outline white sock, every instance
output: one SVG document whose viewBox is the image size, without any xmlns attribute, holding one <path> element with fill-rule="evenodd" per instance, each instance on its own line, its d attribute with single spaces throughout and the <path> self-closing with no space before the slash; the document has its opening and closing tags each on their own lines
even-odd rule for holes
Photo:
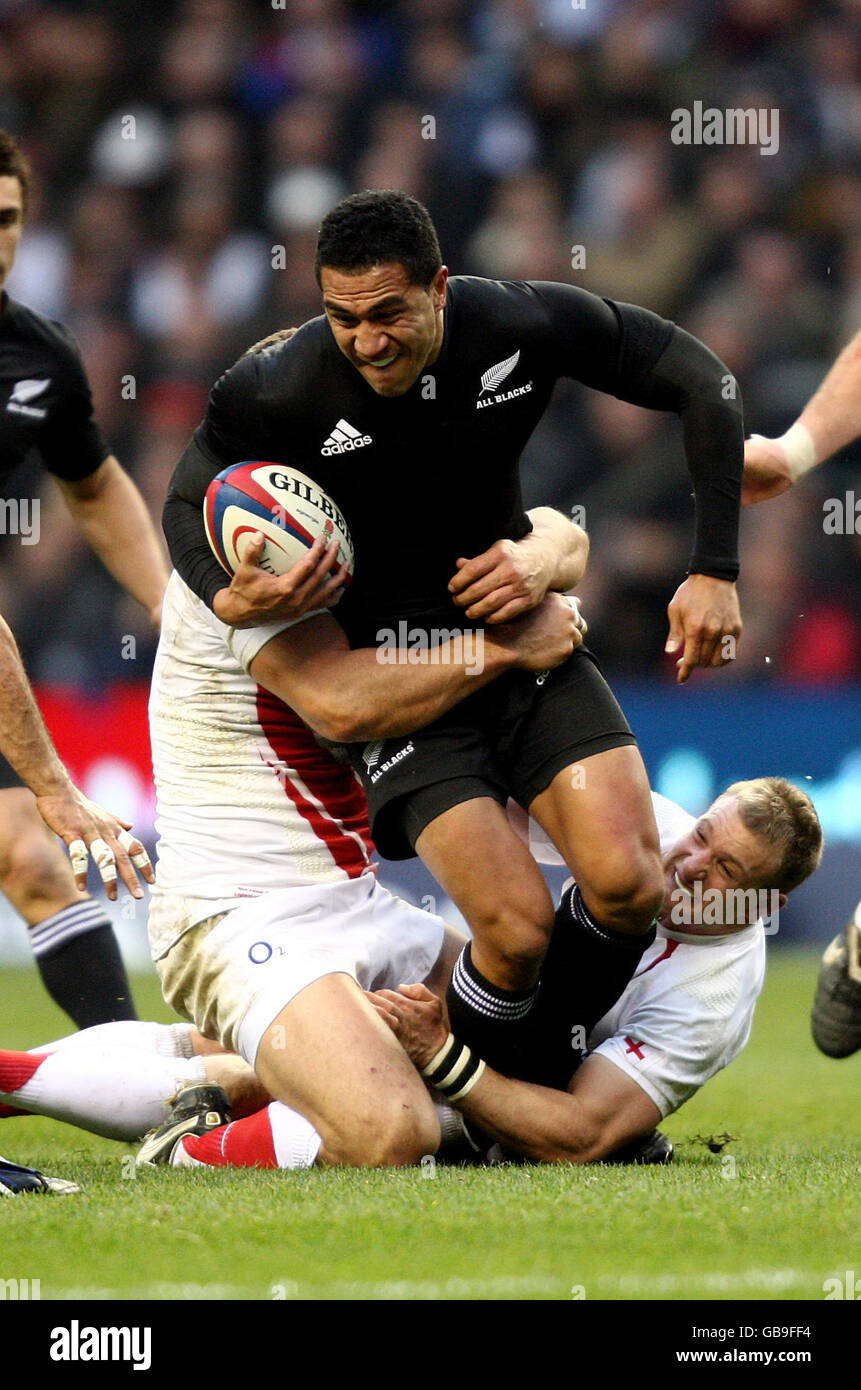
<svg viewBox="0 0 861 1390">
<path fill-rule="evenodd" d="M 134 1048 L 168 1058 L 181 1058 L 189 1060 L 193 1057 L 191 1038 L 193 1027 L 191 1023 L 179 1022 L 165 1025 L 146 1021 L 116 1021 L 92 1026 L 32 1049 L 34 1053 L 53 1052 L 72 1047 L 96 1045 L 113 1047 Z"/>
<path fill-rule="evenodd" d="M 271 1102 L 268 1108 L 274 1151 L 280 1168 L 289 1169 L 308 1168 L 314 1166 L 322 1141 L 320 1136 L 308 1120 L 298 1112 L 280 1102 Z"/>
<path fill-rule="evenodd" d="M 205 1060 L 169 1058 L 129 1047 L 75 1046 L 45 1054 L 0 1052 L 0 1103 L 66 1122 L 108 1138 L 129 1141 L 141 1138 L 148 1130 L 163 1123 L 176 1092 L 181 1086 L 206 1080 Z M 93 1033 L 102 1031 L 102 1026 L 86 1031 Z M 103 1025 L 111 1029 L 122 1025 Z"/>
</svg>

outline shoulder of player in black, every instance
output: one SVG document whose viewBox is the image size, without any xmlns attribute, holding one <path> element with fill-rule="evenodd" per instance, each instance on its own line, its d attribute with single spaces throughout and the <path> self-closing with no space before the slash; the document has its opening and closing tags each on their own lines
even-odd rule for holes
<svg viewBox="0 0 861 1390">
<path fill-rule="evenodd" d="M 491 331 L 496 327 L 516 332 L 535 332 L 542 338 L 554 329 L 560 314 L 571 322 L 579 322 L 588 332 L 597 314 L 599 323 L 609 321 L 611 301 L 604 300 L 580 287 L 561 281 L 501 280 L 471 276 L 453 276 L 449 282 L 450 306 L 453 322 L 460 324 L 475 316 Z"/>
<path fill-rule="evenodd" d="M 303 323 L 291 337 L 253 348 L 242 355 L 224 374 L 217 385 L 228 384 L 237 392 L 252 394 L 260 404 L 268 400 L 283 402 L 284 398 L 313 383 L 319 391 L 319 368 L 324 367 L 329 371 L 342 360 L 325 316 L 321 315 Z"/>
<path fill-rule="evenodd" d="M 77 366 L 80 362 L 80 353 L 73 336 L 65 325 L 44 315 L 36 310 L 7 296 L 0 317 L 0 336 L 8 342 L 27 342 L 35 346 L 42 346 L 47 355 Z"/>
</svg>

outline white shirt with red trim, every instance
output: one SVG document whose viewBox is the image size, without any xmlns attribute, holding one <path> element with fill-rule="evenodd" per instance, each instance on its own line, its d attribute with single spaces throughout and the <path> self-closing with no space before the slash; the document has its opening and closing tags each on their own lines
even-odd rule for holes
<svg viewBox="0 0 861 1390">
<path fill-rule="evenodd" d="M 656 940 L 644 954 L 637 972 L 618 1002 L 595 1027 L 588 1041 L 589 1052 L 606 1058 L 626 1073 L 648 1094 L 664 1117 L 677 1109 L 704 1084 L 742 1051 L 750 1036 L 755 1005 L 763 985 L 765 973 L 765 935 L 762 921 L 720 937 L 681 933 L 658 927 Z M 695 824 L 695 818 L 664 796 L 652 793 L 662 852 L 665 856 Z M 535 822 L 529 820 L 529 845 L 539 862 L 559 864 L 565 862 Z"/>
<path fill-rule="evenodd" d="M 360 783 L 350 767 L 335 760 L 292 709 L 253 681 L 247 667 L 265 643 L 290 624 L 241 630 L 228 628 L 173 572 L 167 588 L 149 705 L 159 842 L 154 895 L 173 894 L 212 900 L 232 899 L 288 887 L 331 883 L 375 872 L 366 803 Z"/>
</svg>

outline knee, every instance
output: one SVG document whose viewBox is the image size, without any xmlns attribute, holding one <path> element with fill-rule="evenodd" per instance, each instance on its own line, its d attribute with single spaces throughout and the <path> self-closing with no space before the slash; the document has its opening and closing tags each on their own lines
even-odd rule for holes
<svg viewBox="0 0 861 1390">
<path fill-rule="evenodd" d="M 646 932 L 663 905 L 664 891 L 664 874 L 660 853 L 634 846 L 628 853 L 613 852 L 603 861 L 598 872 L 587 886 L 581 885 L 585 901 L 597 918 L 615 929 L 641 933 Z"/>
<path fill-rule="evenodd" d="M 354 1116 L 349 1132 L 324 1137 L 324 1156 L 329 1162 L 347 1166 L 372 1167 L 397 1167 L 418 1164 L 425 1156 L 435 1154 L 440 1144 L 440 1127 L 431 1099 L 425 1095 L 421 1104 L 385 1102 L 363 1116 Z"/>
<path fill-rule="evenodd" d="M 539 897 L 497 904 L 469 924 L 481 947 L 489 947 L 498 959 L 511 969 L 538 967 L 547 951 L 554 923 L 554 909 L 548 893 L 546 897 Z"/>
<path fill-rule="evenodd" d="M 38 826 L 27 826 L 6 845 L 0 858 L 0 884 L 14 884 L 16 899 L 54 897 L 63 892 L 74 893 L 70 867 L 58 845 Z"/>
</svg>

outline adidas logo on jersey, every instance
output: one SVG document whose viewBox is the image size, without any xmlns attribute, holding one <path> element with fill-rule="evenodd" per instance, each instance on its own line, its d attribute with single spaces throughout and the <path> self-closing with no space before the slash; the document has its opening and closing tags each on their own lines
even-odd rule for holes
<svg viewBox="0 0 861 1390">
<path fill-rule="evenodd" d="M 13 388 L 6 406 L 7 412 L 29 416 L 33 418 L 44 419 L 47 413 L 46 408 L 29 405 L 29 402 L 42 394 L 50 384 L 50 378 L 43 379 L 27 379 L 17 382 Z"/>
<path fill-rule="evenodd" d="M 372 443 L 372 437 L 367 434 L 362 434 L 341 417 L 322 447 L 321 454 L 327 456 L 349 452 Z"/>
</svg>

